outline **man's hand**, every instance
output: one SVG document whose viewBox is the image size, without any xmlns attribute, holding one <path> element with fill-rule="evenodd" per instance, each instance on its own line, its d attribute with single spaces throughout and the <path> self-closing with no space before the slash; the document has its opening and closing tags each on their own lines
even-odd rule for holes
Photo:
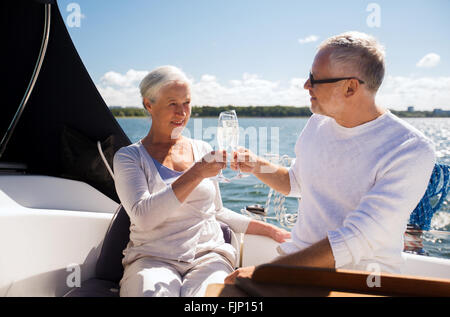
<svg viewBox="0 0 450 317">
<path fill-rule="evenodd" d="M 251 267 L 247 267 L 239 268 L 227 276 L 224 281 L 226 285 L 227 284 L 234 284 L 236 277 L 238 277 L 251 278 L 255 269 L 255 266 L 249 266 Z"/>
<path fill-rule="evenodd" d="M 260 158 L 248 149 L 239 146 L 238 150 L 232 153 L 232 160 L 230 164 L 231 169 L 236 170 L 240 169 L 243 173 L 254 173 L 258 171 Z"/>
<path fill-rule="evenodd" d="M 232 160 L 230 164 L 231 169 L 235 170 L 239 169 L 245 173 L 251 173 L 268 186 L 285 195 L 289 194 L 291 190 L 290 185 L 290 181 L 288 169 L 270 162 L 258 156 L 246 148 L 241 147 L 236 151 L 232 153 Z"/>
</svg>

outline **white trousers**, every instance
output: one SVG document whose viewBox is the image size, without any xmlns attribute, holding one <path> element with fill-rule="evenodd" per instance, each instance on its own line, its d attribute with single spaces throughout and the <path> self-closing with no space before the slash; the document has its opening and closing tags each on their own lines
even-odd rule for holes
<svg viewBox="0 0 450 317">
<path fill-rule="evenodd" d="M 229 261 L 221 255 L 213 252 L 210 252 L 197 258 L 191 263 L 181 262 L 153 257 L 146 257 L 138 259 L 125 267 L 124 275 L 120 283 L 120 296 L 127 297 L 199 297 L 204 296 L 207 286 L 214 283 L 223 283 L 226 276 L 232 272 L 233 268 Z"/>
</svg>

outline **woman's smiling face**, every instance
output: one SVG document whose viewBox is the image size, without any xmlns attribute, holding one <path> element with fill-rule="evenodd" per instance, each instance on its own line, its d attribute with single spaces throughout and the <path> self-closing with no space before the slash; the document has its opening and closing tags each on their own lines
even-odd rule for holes
<svg viewBox="0 0 450 317">
<path fill-rule="evenodd" d="M 177 135 L 179 135 L 186 125 L 191 115 L 191 107 L 190 103 L 191 99 L 190 87 L 189 84 L 182 82 L 171 82 L 160 89 L 157 97 L 154 102 L 146 101 L 146 107 L 152 117 L 152 129 L 156 129 L 158 132 L 173 136 L 173 131 Z"/>
</svg>

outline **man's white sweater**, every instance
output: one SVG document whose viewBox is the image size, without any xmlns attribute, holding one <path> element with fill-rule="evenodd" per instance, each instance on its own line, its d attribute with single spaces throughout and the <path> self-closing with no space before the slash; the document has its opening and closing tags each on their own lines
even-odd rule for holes
<svg viewBox="0 0 450 317">
<path fill-rule="evenodd" d="M 434 145 L 421 132 L 387 111 L 375 120 L 353 128 L 342 127 L 332 118 L 316 114 L 311 117 L 296 143 L 295 149 L 296 159 L 289 171 L 291 190 L 289 196 L 300 197 L 298 221 L 292 231 L 292 242 L 286 242 L 280 246 L 287 253 L 292 253 L 305 248 L 327 237 L 330 243 L 337 268 L 372 270 L 374 266 L 368 267 L 375 262 L 383 272 L 400 273 L 402 264 L 403 237 L 409 217 L 425 192 L 435 163 Z"/>
</svg>

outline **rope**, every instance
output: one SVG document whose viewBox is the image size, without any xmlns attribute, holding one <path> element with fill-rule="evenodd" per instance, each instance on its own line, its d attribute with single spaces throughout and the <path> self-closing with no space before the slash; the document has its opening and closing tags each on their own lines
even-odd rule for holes
<svg viewBox="0 0 450 317">
<path fill-rule="evenodd" d="M 265 203 L 265 208 L 268 213 L 271 206 L 272 201 L 275 217 L 280 225 L 287 229 L 291 229 L 294 226 L 297 219 L 297 213 L 288 213 L 286 208 L 284 204 L 286 199 L 284 195 L 278 192 L 271 188 L 270 190 Z M 292 159 L 287 155 L 283 155 L 281 158 L 277 157 L 278 164 L 285 167 L 290 166 Z"/>
<path fill-rule="evenodd" d="M 434 213 L 440 209 L 445 201 L 450 188 L 450 166 L 443 164 L 437 163 L 434 168 L 426 191 L 423 197 L 411 214 L 409 222 L 412 225 L 421 230 L 430 230 L 431 221 Z M 439 199 L 437 195 L 441 195 Z M 441 185 L 439 190 L 440 183 Z"/>
<path fill-rule="evenodd" d="M 113 171 L 112 170 L 106 159 L 102 150 L 100 141 L 97 141 L 97 147 L 100 155 L 105 165 L 105 166 L 110 174 L 113 180 L 115 180 Z"/>
</svg>

